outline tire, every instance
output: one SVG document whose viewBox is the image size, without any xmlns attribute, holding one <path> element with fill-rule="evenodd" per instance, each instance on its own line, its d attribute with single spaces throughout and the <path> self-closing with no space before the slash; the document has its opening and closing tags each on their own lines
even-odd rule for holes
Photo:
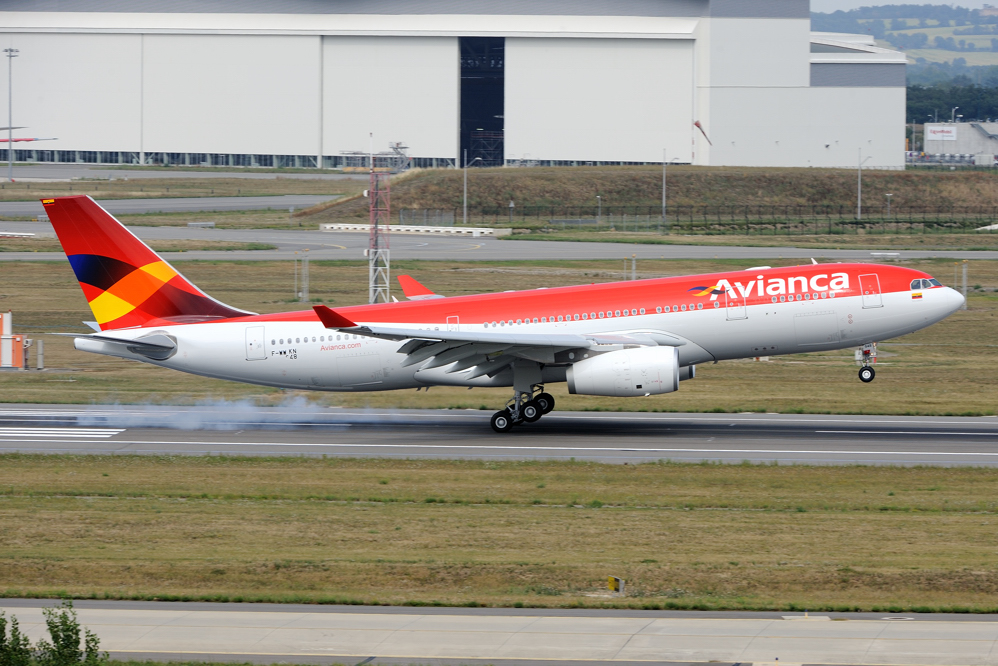
<svg viewBox="0 0 998 666">
<path fill-rule="evenodd" d="M 874 368 L 869 366 L 865 366 L 860 369 L 859 373 L 859 377 L 864 383 L 868 383 L 873 381 L 876 374 Z"/>
<path fill-rule="evenodd" d="M 491 426 L 494 431 L 498 433 L 506 433 L 512 430 L 514 423 L 511 413 L 507 410 L 502 410 L 494 414 L 491 419 Z"/>
<path fill-rule="evenodd" d="M 555 405 L 555 399 L 549 393 L 541 393 L 533 400 L 541 406 L 542 414 L 547 414 L 553 410 Z"/>
<path fill-rule="evenodd" d="M 528 423 L 533 423 L 539 420 L 543 414 L 543 409 L 537 400 L 532 400 L 523 404 L 521 408 L 521 415 L 524 421 Z"/>
</svg>

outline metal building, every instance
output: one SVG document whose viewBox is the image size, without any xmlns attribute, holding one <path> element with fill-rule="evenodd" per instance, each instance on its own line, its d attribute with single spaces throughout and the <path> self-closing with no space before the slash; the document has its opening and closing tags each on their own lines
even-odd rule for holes
<svg viewBox="0 0 998 666">
<path fill-rule="evenodd" d="M 861 148 L 868 167 L 904 167 L 905 57 L 877 47 L 867 37 L 810 32 L 809 0 L 313 0 L 58 0 L 5 0 L 0 10 L 0 40 L 21 50 L 13 71 L 14 123 L 59 140 L 16 152 L 17 159 L 65 162 L 203 164 L 223 166 L 340 166 L 343 153 L 368 150 L 370 132 L 379 151 L 393 141 L 405 141 L 416 166 L 456 165 L 463 150 L 487 163 L 568 164 L 661 162 L 664 148 L 668 161 L 707 165 L 852 166 Z"/>
</svg>

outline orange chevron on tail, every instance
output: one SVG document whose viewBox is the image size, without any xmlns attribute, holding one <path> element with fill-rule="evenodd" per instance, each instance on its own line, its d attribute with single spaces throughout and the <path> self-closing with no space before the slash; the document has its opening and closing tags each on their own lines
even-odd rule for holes
<svg viewBox="0 0 998 666">
<path fill-rule="evenodd" d="M 208 296 L 185 278 L 88 196 L 71 196 L 41 200 L 97 321 L 102 330 L 136 327 L 173 323 L 187 323 L 247 316 L 253 313 L 232 308 Z"/>
</svg>

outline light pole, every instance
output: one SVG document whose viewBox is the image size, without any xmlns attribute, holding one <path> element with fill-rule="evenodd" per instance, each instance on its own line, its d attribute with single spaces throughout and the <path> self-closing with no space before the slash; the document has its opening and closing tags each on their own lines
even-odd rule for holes
<svg viewBox="0 0 998 666">
<path fill-rule="evenodd" d="M 953 108 L 951 112 L 951 123 L 955 123 L 956 116 L 955 111 L 959 109 L 961 107 L 957 106 Z"/>
<path fill-rule="evenodd" d="M 467 226 L 467 170 L 470 165 L 477 161 L 481 161 L 482 157 L 477 157 L 469 164 L 467 160 L 467 149 L 464 149 L 464 174 L 463 181 L 464 179 L 463 202 L 463 225 Z"/>
<path fill-rule="evenodd" d="M 889 193 L 885 195 L 887 198 L 887 216 L 888 222 L 890 221 L 891 217 L 891 199 L 893 195 L 893 194 Z"/>
<path fill-rule="evenodd" d="M 597 223 L 598 227 L 601 223 L 601 196 L 597 194 L 596 199 L 597 197 L 598 206 Z"/>
<path fill-rule="evenodd" d="M 862 165 L 871 158 L 869 156 L 864 160 L 862 157 L 862 149 L 859 147 L 858 174 L 857 205 L 857 221 L 861 221 L 862 217 L 862 212 L 861 208 L 862 204 Z"/>
<path fill-rule="evenodd" d="M 667 181 L 667 156 L 666 149 L 663 149 L 662 190 L 662 228 L 666 228 L 666 217 L 667 195 L 666 185 Z"/>
<path fill-rule="evenodd" d="M 513 200 L 510 200 L 508 208 L 509 208 L 509 221 L 511 228 L 512 226 L 512 218 L 515 205 Z"/>
<path fill-rule="evenodd" d="M 9 182 L 13 182 L 13 151 L 14 145 L 12 133 L 13 132 L 12 109 L 12 64 L 13 58 L 18 57 L 19 50 L 12 48 L 5 48 L 4 52 L 8 58 L 8 156 L 9 160 L 8 169 L 8 178 Z"/>
</svg>

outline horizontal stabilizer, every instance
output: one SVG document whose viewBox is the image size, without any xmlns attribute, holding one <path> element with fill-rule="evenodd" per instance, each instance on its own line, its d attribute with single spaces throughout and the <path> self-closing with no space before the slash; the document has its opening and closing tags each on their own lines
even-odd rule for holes
<svg viewBox="0 0 998 666">
<path fill-rule="evenodd" d="M 404 294 L 408 300 L 423 300 L 440 298 L 444 298 L 444 296 L 434 293 L 415 279 L 408 275 L 398 275 L 397 279 L 402 289 Z"/>
</svg>

